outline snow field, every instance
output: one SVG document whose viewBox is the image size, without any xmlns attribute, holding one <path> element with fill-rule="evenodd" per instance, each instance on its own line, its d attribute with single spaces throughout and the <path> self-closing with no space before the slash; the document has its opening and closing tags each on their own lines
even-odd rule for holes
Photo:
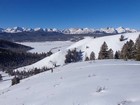
<svg viewBox="0 0 140 105">
<path fill-rule="evenodd" d="M 53 73 L 49 71 L 42 73 L 26 79 L 22 80 L 20 84 L 16 85 L 13 86 L 6 89 L 0 90 L 0 103 L 3 105 L 58 105 L 140 105 L 140 96 L 139 92 L 140 84 L 140 72 L 139 70 L 140 66 L 140 62 L 133 61 L 111 60 L 95 60 L 97 61 L 82 62 L 76 63 L 72 63 L 55 69 Z"/>
</svg>

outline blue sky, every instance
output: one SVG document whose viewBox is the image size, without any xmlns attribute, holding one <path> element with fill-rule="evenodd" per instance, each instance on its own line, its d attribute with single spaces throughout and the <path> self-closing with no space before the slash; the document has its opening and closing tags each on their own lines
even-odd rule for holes
<svg viewBox="0 0 140 105">
<path fill-rule="evenodd" d="M 7 27 L 21 26 L 22 27 L 29 27 L 33 28 L 38 27 L 47 28 L 45 27 L 52 28 L 58 28 L 60 29 L 74 27 L 80 27 L 82 28 L 87 27 L 91 28 L 112 27 L 118 27 L 120 26 L 133 28 L 140 29 L 140 0 L 0 0 L 0 27 L 6 28 Z"/>
</svg>

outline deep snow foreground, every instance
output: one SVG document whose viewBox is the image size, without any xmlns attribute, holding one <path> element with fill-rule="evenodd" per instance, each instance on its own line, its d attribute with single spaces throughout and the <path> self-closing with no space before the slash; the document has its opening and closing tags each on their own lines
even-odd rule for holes
<svg viewBox="0 0 140 105">
<path fill-rule="evenodd" d="M 0 90 L 0 105 L 140 105 L 140 72 L 139 67 L 140 69 L 140 62 L 132 61 L 110 60 L 98 60 L 96 61 L 84 62 L 74 63 L 54 69 L 54 72 L 52 73 L 49 71 L 42 73 L 26 79 L 22 80 L 21 83 L 3 90 Z"/>
<path fill-rule="evenodd" d="M 112 48 L 112 49 L 114 52 L 114 53 L 119 50 L 121 50 L 121 49 L 124 44 L 125 43 L 131 39 L 132 40 L 135 42 L 136 39 L 140 33 L 140 32 L 135 32 L 137 33 L 129 33 L 123 34 L 125 38 L 129 38 L 128 39 L 124 41 L 120 41 L 119 39 L 122 34 L 109 36 L 101 37 L 97 38 L 87 37 L 84 39 L 80 41 L 75 43 L 68 47 L 68 45 L 67 47 L 65 45 L 67 45 L 67 44 L 70 45 L 70 43 L 65 43 L 61 42 L 64 44 L 63 46 L 65 46 L 65 47 L 62 47 L 61 51 L 58 51 L 49 57 L 47 57 L 40 61 L 34 64 L 24 67 L 18 68 L 17 70 L 21 71 L 26 70 L 26 71 L 30 70 L 34 68 L 41 68 L 45 66 L 46 67 L 54 67 L 54 64 L 59 65 L 64 65 L 65 57 L 66 54 L 68 49 L 72 49 L 76 48 L 77 50 L 81 50 L 83 53 L 83 59 L 84 61 L 86 56 L 88 56 L 89 57 L 91 52 L 93 51 L 95 53 L 95 57 L 98 58 L 98 54 L 100 50 L 100 48 L 104 41 L 107 43 L 109 49 Z M 41 46 L 40 48 L 36 50 L 36 49 L 34 50 L 38 51 L 40 51 L 38 50 L 43 48 Z M 47 45 L 46 48 L 47 50 Z M 44 48 L 45 50 L 45 47 Z"/>
</svg>

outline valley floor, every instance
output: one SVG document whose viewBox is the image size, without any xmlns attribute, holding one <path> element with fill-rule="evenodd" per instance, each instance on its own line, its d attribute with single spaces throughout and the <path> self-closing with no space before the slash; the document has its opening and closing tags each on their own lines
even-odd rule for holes
<svg viewBox="0 0 140 105">
<path fill-rule="evenodd" d="M 18 84 L 10 87 L 2 88 L 0 90 L 0 105 L 140 105 L 140 69 L 139 71 L 140 66 L 140 62 L 134 61 L 112 60 L 97 60 L 95 61 L 73 63 L 54 69 L 54 72 L 52 73 L 49 71 L 39 74 L 29 78 L 23 80 Z"/>
<path fill-rule="evenodd" d="M 75 42 L 67 41 L 48 41 L 44 42 L 23 42 L 19 44 L 21 44 L 32 47 L 33 48 L 35 49 L 30 50 L 30 52 L 34 53 L 38 52 L 36 53 L 46 53 L 50 51 L 50 50 L 54 53 L 60 50 L 66 49 L 67 47 L 74 43 Z"/>
</svg>

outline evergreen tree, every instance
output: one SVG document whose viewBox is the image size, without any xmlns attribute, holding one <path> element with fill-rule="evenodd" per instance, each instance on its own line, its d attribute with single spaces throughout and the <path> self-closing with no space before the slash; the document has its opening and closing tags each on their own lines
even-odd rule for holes
<svg viewBox="0 0 140 105">
<path fill-rule="evenodd" d="M 68 52 L 66 56 L 64 57 L 66 57 L 65 62 L 66 63 L 76 62 L 82 60 L 82 52 L 80 51 L 76 51 L 76 47 L 75 49 L 71 51 L 72 50 L 68 50 Z"/>
<path fill-rule="evenodd" d="M 68 50 L 66 57 L 65 55 L 66 60 L 65 58 L 65 63 L 71 63 L 72 62 L 71 59 L 71 52 L 72 51 Z"/>
<path fill-rule="evenodd" d="M 124 41 L 124 35 L 121 35 L 120 37 L 120 41 Z"/>
<path fill-rule="evenodd" d="M 116 51 L 114 57 L 116 59 L 120 59 L 121 58 L 120 55 L 120 51 Z"/>
<path fill-rule="evenodd" d="M 73 56 L 74 62 L 77 62 L 82 60 L 83 53 L 82 55 L 83 52 L 80 50 L 81 51 L 76 51 L 76 47 L 73 54 L 74 58 Z"/>
<path fill-rule="evenodd" d="M 108 55 L 109 57 L 108 52 L 108 47 L 106 43 L 107 42 L 104 42 L 100 49 L 100 50 L 99 54 L 98 59 L 108 59 Z"/>
<path fill-rule="evenodd" d="M 87 57 L 86 56 L 85 61 L 89 61 L 89 57 Z"/>
<path fill-rule="evenodd" d="M 135 47 L 136 52 L 135 50 L 136 53 L 136 57 L 135 55 L 137 61 L 140 61 L 140 34 L 136 40 Z"/>
<path fill-rule="evenodd" d="M 128 54 L 127 51 L 127 44 L 124 44 L 121 51 L 121 57 L 122 59 L 126 59 Z"/>
<path fill-rule="evenodd" d="M 113 50 L 111 49 L 109 49 L 108 54 L 108 59 L 113 59 Z"/>
<path fill-rule="evenodd" d="M 90 60 L 95 60 L 95 53 L 92 51 L 90 55 Z"/>
<path fill-rule="evenodd" d="M 0 73 L 0 80 L 2 80 L 2 75 Z"/>
<path fill-rule="evenodd" d="M 128 59 L 133 59 L 134 57 L 134 44 L 133 40 L 131 40 L 127 43 L 128 45 Z"/>
<path fill-rule="evenodd" d="M 131 39 L 130 41 L 127 41 L 123 46 L 121 52 L 121 58 L 124 59 L 133 59 L 134 57 L 134 43 Z"/>
<path fill-rule="evenodd" d="M 12 80 L 12 84 L 10 85 L 14 85 L 20 83 L 20 81 L 19 77 L 17 77 L 15 76 Z"/>
<path fill-rule="evenodd" d="M 48 51 L 46 55 L 49 56 L 53 54 L 51 50 L 49 52 Z"/>
</svg>

